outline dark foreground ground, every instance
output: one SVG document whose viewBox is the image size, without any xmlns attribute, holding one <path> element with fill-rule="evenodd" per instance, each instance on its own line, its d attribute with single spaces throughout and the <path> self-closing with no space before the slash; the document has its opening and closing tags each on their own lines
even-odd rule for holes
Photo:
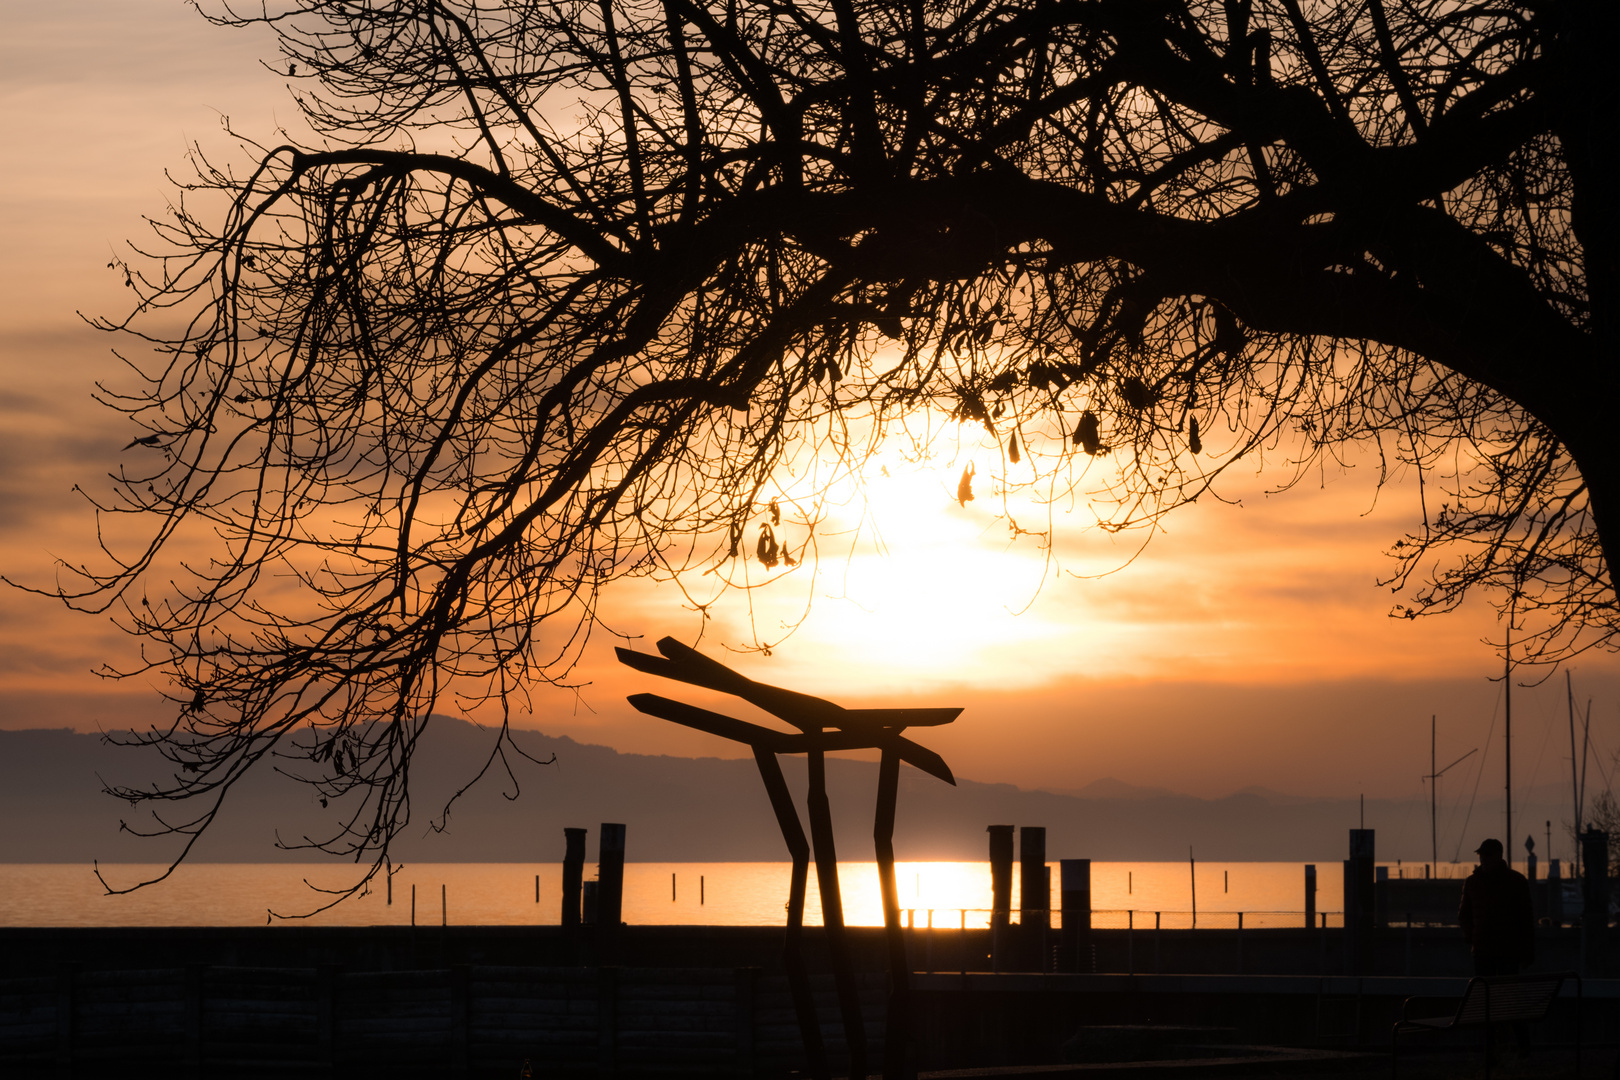
<svg viewBox="0 0 1620 1080">
<path fill-rule="evenodd" d="M 1230 1048 L 1228 1056 L 1192 1060 L 1033 1066 L 1015 1068 L 923 1071 L 918 1080 L 1173 1080 L 1202 1077 L 1224 1080 L 1389 1080 L 1392 1071 L 1387 1053 L 1314 1051 L 1275 1047 Z M 1505 1055 L 1493 1061 L 1489 1074 L 1492 1080 L 1570 1080 L 1620 1077 L 1620 1063 L 1614 1050 L 1585 1051 L 1578 1062 L 1572 1050 L 1540 1049 L 1527 1056 Z M 1484 1059 L 1478 1052 L 1425 1054 L 1408 1058 L 1403 1052 L 1398 1071 L 1399 1080 L 1475 1080 L 1486 1075 Z"/>
<path fill-rule="evenodd" d="M 802 1033 L 781 962 L 781 929 L 760 927 L 624 927 L 609 941 L 552 927 L 312 928 L 0 929 L 0 1080 L 64 1080 L 68 1077 L 370 1080 L 517 1080 L 527 1059 L 536 1080 L 677 1077 L 794 1080 L 806 1061 Z M 1337 932 L 1259 929 L 1098 934 L 1099 946 L 1086 965 L 1115 972 L 991 972 L 988 932 L 939 931 L 908 943 L 923 969 L 909 975 L 910 1042 L 923 1078 L 1132 1078 L 1387 1077 L 1390 1027 L 1400 1016 L 1450 1016 L 1467 987 L 1467 977 L 1435 973 L 1456 940 L 1402 929 L 1375 935 L 1369 975 L 1344 975 L 1346 948 Z M 1619 1080 L 1614 1045 L 1620 1038 L 1620 978 L 1569 979 L 1533 1034 L 1542 1047 L 1525 1060 L 1508 1051 L 1490 1073 L 1500 1080 L 1579 1077 Z M 889 999 L 881 928 L 852 928 L 854 1018 L 863 1026 L 870 1070 L 882 1062 Z M 847 1012 L 818 934 L 807 932 L 809 980 L 822 1041 L 835 1073 L 849 1069 Z M 1427 1052 L 1403 1054 L 1402 1078 L 1440 1080 L 1486 1075 L 1476 1032 L 1419 1038 Z M 1570 1049 L 1578 1037 L 1587 1048 L 1579 1071 Z"/>
</svg>

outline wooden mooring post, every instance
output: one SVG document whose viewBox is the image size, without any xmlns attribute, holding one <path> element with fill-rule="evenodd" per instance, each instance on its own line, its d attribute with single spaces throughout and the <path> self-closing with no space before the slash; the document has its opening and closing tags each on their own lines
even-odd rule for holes
<svg viewBox="0 0 1620 1080">
<path fill-rule="evenodd" d="M 583 828 L 565 828 L 565 850 L 563 865 L 561 926 L 565 928 L 576 928 L 581 924 L 583 870 L 586 853 L 586 840 L 587 830 Z"/>
<path fill-rule="evenodd" d="M 1350 829 L 1349 834 L 1349 858 L 1344 861 L 1343 909 L 1344 913 L 1345 974 L 1365 974 L 1370 967 L 1371 942 L 1375 918 L 1374 905 L 1375 829 Z"/>
<path fill-rule="evenodd" d="M 1060 861 L 1061 962 L 1058 970 L 1072 972 L 1090 972 L 1093 967 L 1091 960 L 1091 859 L 1065 859 Z"/>
<path fill-rule="evenodd" d="M 1316 923 L 1317 868 L 1315 864 L 1304 864 L 1304 924 L 1306 929 L 1315 929 Z"/>
<path fill-rule="evenodd" d="M 599 837 L 599 870 L 598 923 L 610 928 L 617 928 L 622 921 L 622 913 L 626 826 L 618 823 L 601 823 Z"/>
<path fill-rule="evenodd" d="M 1050 924 L 1050 884 L 1046 864 L 1045 844 L 1046 832 L 1045 827 L 1023 826 L 1019 834 L 1020 860 L 1020 967 L 1027 971 L 1045 971 L 1047 964 L 1045 943 Z"/>
<path fill-rule="evenodd" d="M 1000 972 L 1009 966 L 1009 946 L 1014 825 L 992 825 L 987 827 L 992 888 L 991 919 L 991 955 L 992 971 Z"/>
</svg>

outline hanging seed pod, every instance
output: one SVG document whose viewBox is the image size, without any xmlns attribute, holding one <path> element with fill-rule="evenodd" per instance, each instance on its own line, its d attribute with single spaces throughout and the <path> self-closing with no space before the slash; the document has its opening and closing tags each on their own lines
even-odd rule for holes
<svg viewBox="0 0 1620 1080">
<path fill-rule="evenodd" d="M 904 330 L 900 317 L 892 315 L 882 315 L 875 320 L 875 326 L 884 336 L 893 340 L 901 340 L 904 336 Z"/>
<path fill-rule="evenodd" d="M 1009 434 L 1008 445 L 1008 455 L 1012 463 L 1016 465 L 1020 462 L 1021 456 L 1016 433 Z"/>
<path fill-rule="evenodd" d="M 1100 442 L 1100 427 L 1098 417 L 1089 410 L 1082 414 L 1072 437 L 1073 443 L 1082 447 L 1088 455 L 1095 456 L 1104 450 Z"/>
<path fill-rule="evenodd" d="M 774 498 L 769 501 L 768 508 L 771 518 L 771 524 L 776 525 L 780 524 L 780 510 L 778 501 Z"/>
<path fill-rule="evenodd" d="M 974 474 L 974 465 L 970 460 L 962 472 L 957 491 L 957 500 L 960 505 L 965 507 L 965 503 L 974 499 L 971 482 Z"/>
<path fill-rule="evenodd" d="M 1194 416 L 1189 416 L 1189 437 L 1188 444 L 1191 452 L 1195 455 L 1202 453 L 1202 443 L 1200 437 L 1198 419 Z"/>
<path fill-rule="evenodd" d="M 987 429 L 991 427 L 991 417 L 981 397 L 973 391 L 964 389 L 961 393 L 958 403 L 952 414 L 953 418 L 964 419 L 977 419 L 986 425 Z"/>
<path fill-rule="evenodd" d="M 759 561 L 767 570 L 773 569 L 779 561 L 779 548 L 771 527 L 767 524 L 763 524 L 759 527 L 761 531 L 756 547 L 756 555 Z"/>
</svg>

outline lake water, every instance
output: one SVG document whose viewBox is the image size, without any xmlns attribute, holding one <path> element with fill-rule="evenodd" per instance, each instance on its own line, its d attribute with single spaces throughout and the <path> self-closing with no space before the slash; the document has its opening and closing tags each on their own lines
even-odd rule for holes
<svg viewBox="0 0 1620 1080">
<path fill-rule="evenodd" d="M 323 901 L 310 887 L 338 888 L 354 879 L 353 869 L 329 864 L 184 864 L 169 880 L 128 895 L 106 895 L 89 866 L 69 864 L 0 865 L 0 926 L 234 926 L 266 924 L 270 910 L 286 916 L 306 913 Z M 1302 863 L 1199 862 L 1194 875 L 1186 862 L 1092 862 L 1094 926 L 1152 926 L 1156 915 L 1166 929 L 1191 926 L 1195 901 L 1199 927 L 1232 927 L 1242 911 L 1246 927 L 1302 925 L 1305 877 Z M 551 925 L 559 921 L 561 884 L 560 864 L 422 864 L 396 867 L 390 904 L 379 880 L 371 891 L 306 921 L 326 925 L 409 925 L 413 916 L 419 925 Z M 625 869 L 624 921 L 634 924 L 783 925 L 791 870 L 789 863 L 629 863 Z M 900 904 L 917 926 L 987 926 L 991 876 L 986 862 L 903 862 L 896 865 Z M 847 924 L 881 925 L 882 916 L 875 862 L 843 862 L 839 874 Z M 1342 908 L 1342 870 L 1339 863 L 1318 863 L 1317 910 L 1336 913 Z M 160 865 L 103 865 L 102 874 L 114 885 L 130 884 L 161 872 Z M 821 914 L 813 864 L 805 922 L 819 926 Z M 1441 876 L 1464 876 L 1472 866 L 1444 863 Z M 1421 865 L 1389 868 L 1391 877 L 1424 873 Z M 1053 907 L 1057 907 L 1058 867 L 1053 863 Z M 1015 865 L 1013 906 L 1020 906 Z"/>
</svg>

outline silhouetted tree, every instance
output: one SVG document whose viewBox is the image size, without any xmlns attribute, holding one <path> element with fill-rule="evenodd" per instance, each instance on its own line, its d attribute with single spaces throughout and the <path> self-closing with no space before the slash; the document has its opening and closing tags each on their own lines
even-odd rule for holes
<svg viewBox="0 0 1620 1080">
<path fill-rule="evenodd" d="M 363 788 L 368 810 L 313 846 L 381 859 L 404 816 L 404 771 L 425 716 L 448 694 L 507 704 L 533 682 L 565 679 L 608 580 L 688 572 L 755 584 L 813 553 L 817 492 L 903 422 L 949 416 L 981 425 L 1003 454 L 994 484 L 1041 483 L 1110 500 L 1105 528 L 1137 526 L 1205 493 L 1229 463 L 1265 450 L 1283 459 L 1282 482 L 1358 443 L 1423 479 L 1424 525 L 1393 549 L 1407 616 L 1451 608 L 1482 584 L 1512 609 L 1518 658 L 1550 661 L 1615 641 L 1616 611 L 1601 540 L 1617 533 L 1614 178 L 1604 167 L 1616 137 L 1615 6 L 1597 1 L 1263 0 L 647 1 L 275 0 L 267 11 L 215 13 L 217 23 L 273 25 L 314 144 L 257 147 L 247 172 L 205 162 L 144 260 L 124 269 L 139 299 L 130 329 L 157 348 L 136 392 L 107 396 L 139 429 L 107 513 L 135 515 L 151 542 L 62 586 L 70 604 L 116 611 L 175 689 L 177 724 L 153 735 L 184 768 L 178 786 L 138 797 L 218 796 L 272 748 L 294 755 L 325 796 Z M 167 586 L 173 559 L 203 549 Z"/>
</svg>

